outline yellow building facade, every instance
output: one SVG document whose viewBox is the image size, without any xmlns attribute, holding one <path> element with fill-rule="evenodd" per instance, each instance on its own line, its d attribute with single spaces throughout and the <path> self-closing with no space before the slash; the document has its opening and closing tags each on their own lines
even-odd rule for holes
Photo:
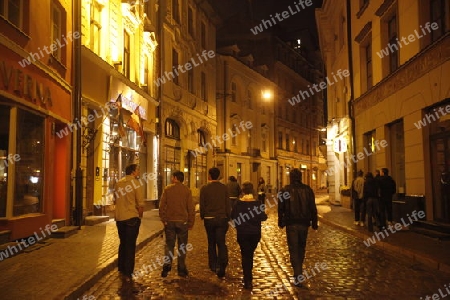
<svg viewBox="0 0 450 300">
<path fill-rule="evenodd" d="M 243 57 L 239 56 L 240 49 L 235 45 L 218 49 L 219 54 L 217 60 L 217 123 L 217 135 L 227 138 L 217 147 L 214 158 L 216 166 L 223 171 L 223 177 L 225 182 L 229 176 L 235 176 L 240 184 L 246 181 L 251 181 L 256 188 L 258 180 L 262 177 L 270 190 L 276 187 L 276 176 L 277 162 L 274 158 L 275 153 L 274 144 L 274 133 L 275 129 L 274 114 L 274 94 L 276 87 L 267 77 L 267 66 L 254 66 L 252 54 Z"/>
<path fill-rule="evenodd" d="M 426 220 L 445 223 L 450 223 L 450 175 L 450 103 L 449 98 L 450 84 L 446 78 L 450 68 L 449 57 L 449 35 L 450 21 L 448 1 L 409 1 L 405 0 L 385 1 L 347 1 L 351 5 L 348 10 L 342 6 L 337 10 L 333 3 L 333 9 L 344 17 L 333 19 L 331 25 L 338 29 L 342 22 L 351 22 L 349 39 L 351 44 L 350 59 L 353 93 L 351 103 L 355 125 L 354 138 L 357 169 L 373 172 L 385 166 L 397 184 L 397 197 L 404 197 L 408 209 L 423 209 L 426 213 Z M 333 37 L 322 33 L 324 43 L 331 45 Z M 325 1 L 324 6 L 331 10 L 331 3 Z"/>
<path fill-rule="evenodd" d="M 141 177 L 146 176 L 143 186 L 145 199 L 150 200 L 157 199 L 157 185 L 158 141 L 156 130 L 157 89 L 153 81 L 157 75 L 156 64 L 156 51 L 158 43 L 156 39 L 157 1 L 82 0 L 82 11 L 82 112 L 85 119 L 82 128 L 82 167 L 84 171 L 84 214 L 108 214 L 113 201 L 112 195 L 114 183 L 125 175 L 125 168 L 128 164 L 137 163 L 140 167 Z"/>
<path fill-rule="evenodd" d="M 162 2 L 162 36 L 161 55 L 159 59 L 162 70 L 154 81 L 160 90 L 161 106 L 159 120 L 161 128 L 161 137 L 160 158 L 162 163 L 161 176 L 161 183 L 162 187 L 171 183 L 171 173 L 177 169 L 185 173 L 184 183 L 191 188 L 194 199 L 198 198 L 200 187 L 207 183 L 208 175 L 207 170 L 213 166 L 213 151 L 209 146 L 205 152 L 200 149 L 204 143 L 211 143 L 216 134 L 216 101 L 215 97 L 216 51 L 215 32 L 216 16 L 207 1 L 179 1 L 175 0 Z"/>
</svg>

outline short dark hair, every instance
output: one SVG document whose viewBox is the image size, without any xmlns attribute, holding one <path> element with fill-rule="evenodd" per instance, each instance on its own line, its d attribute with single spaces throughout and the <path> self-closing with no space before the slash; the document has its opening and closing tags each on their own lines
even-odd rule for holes
<svg viewBox="0 0 450 300">
<path fill-rule="evenodd" d="M 301 171 L 297 168 L 295 168 L 291 170 L 289 174 L 290 180 L 291 183 L 298 182 L 300 182 L 301 184 L 302 179 L 302 175 Z"/>
<path fill-rule="evenodd" d="M 220 170 L 218 168 L 214 167 L 212 168 L 210 168 L 208 172 L 212 180 L 216 180 L 218 179 L 220 174 Z"/>
<path fill-rule="evenodd" d="M 389 171 L 388 168 L 383 168 L 381 169 L 384 175 L 387 176 L 389 175 Z"/>
<path fill-rule="evenodd" d="M 362 170 L 359 170 L 357 174 L 359 176 L 363 176 L 364 174 Z"/>
<path fill-rule="evenodd" d="M 365 176 L 365 178 L 368 178 L 373 179 L 374 178 L 372 173 L 371 172 L 367 172 Z"/>
<path fill-rule="evenodd" d="M 174 171 L 172 174 L 172 176 L 177 178 L 178 181 L 182 183 L 184 180 L 184 173 L 180 171 Z"/>
<path fill-rule="evenodd" d="M 127 175 L 131 175 L 138 167 L 138 165 L 136 164 L 131 164 L 127 166 L 125 170 L 125 174 Z"/>
<path fill-rule="evenodd" d="M 234 177 L 236 176 L 229 176 L 229 180 L 235 182 L 238 180 Z"/>
<path fill-rule="evenodd" d="M 242 184 L 242 192 L 245 194 L 254 194 L 254 188 L 252 183 L 248 181 L 247 181 Z"/>
</svg>

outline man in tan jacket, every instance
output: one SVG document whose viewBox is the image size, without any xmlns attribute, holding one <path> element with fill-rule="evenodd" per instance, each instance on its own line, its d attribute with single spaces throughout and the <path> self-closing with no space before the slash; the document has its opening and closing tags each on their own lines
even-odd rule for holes
<svg viewBox="0 0 450 300">
<path fill-rule="evenodd" d="M 143 192 L 140 184 L 136 177 L 139 176 L 139 168 L 137 164 L 131 164 L 125 170 L 126 176 L 118 181 L 114 187 L 114 196 L 116 208 L 115 211 L 115 216 L 116 224 L 120 241 L 118 257 L 118 269 L 126 281 L 131 281 L 131 276 L 133 272 L 135 263 L 135 256 L 136 242 L 143 214 L 144 208 Z"/>
<path fill-rule="evenodd" d="M 185 263 L 186 253 L 189 249 L 188 240 L 188 230 L 192 229 L 195 219 L 195 212 L 191 190 L 186 186 L 182 184 L 184 180 L 184 174 L 180 171 L 176 171 L 172 173 L 172 184 L 168 185 L 164 190 L 160 200 L 159 211 L 160 218 L 164 226 L 166 240 L 163 270 L 161 276 L 166 277 L 171 269 L 172 261 L 175 256 L 174 249 L 176 238 L 178 241 L 178 275 L 182 277 L 188 277 L 188 271 Z"/>
</svg>

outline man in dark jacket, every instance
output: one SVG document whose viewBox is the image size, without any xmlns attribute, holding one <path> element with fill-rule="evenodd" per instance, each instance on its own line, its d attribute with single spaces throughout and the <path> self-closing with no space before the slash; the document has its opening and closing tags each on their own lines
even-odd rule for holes
<svg viewBox="0 0 450 300">
<path fill-rule="evenodd" d="M 229 180 L 227 184 L 227 188 L 229 199 L 230 199 L 231 207 L 234 207 L 235 204 L 237 200 L 238 200 L 241 193 L 241 189 L 237 180 L 235 177 L 236 176 L 229 176 Z"/>
<path fill-rule="evenodd" d="M 287 240 L 290 256 L 290 261 L 294 270 L 294 284 L 298 287 L 302 287 L 301 280 L 298 279 L 302 276 L 302 267 L 305 255 L 305 251 L 308 232 L 310 225 L 314 230 L 318 230 L 318 219 L 314 193 L 310 187 L 302 183 L 302 174 L 300 170 L 296 168 L 290 172 L 290 185 L 285 186 L 281 191 L 283 196 L 287 192 L 290 196 L 281 198 L 278 205 L 278 224 L 280 228 L 286 227 L 286 232 Z"/>
<path fill-rule="evenodd" d="M 381 175 L 378 181 L 379 185 L 380 205 L 380 222 L 381 222 L 380 226 L 382 227 L 386 226 L 386 218 L 387 216 L 388 224 L 392 226 L 392 198 L 396 191 L 396 183 L 391 176 L 388 175 L 388 168 L 381 168 Z"/>
<path fill-rule="evenodd" d="M 375 220 L 378 225 L 379 223 L 379 210 L 378 187 L 378 180 L 376 180 L 371 172 L 369 172 L 365 175 L 364 188 L 364 197 L 367 207 L 368 229 L 371 232 L 373 232 L 373 221 Z"/>
<path fill-rule="evenodd" d="M 228 251 L 225 239 L 229 224 L 228 223 L 231 212 L 231 206 L 228 197 L 227 187 L 218 180 L 221 171 L 216 167 L 209 169 L 209 178 L 210 182 L 201 188 L 200 193 L 200 216 L 204 221 L 204 225 L 206 230 L 208 241 L 208 252 L 209 266 L 212 271 L 216 273 L 219 278 L 223 278 L 225 275 L 225 270 L 228 264 Z"/>
</svg>

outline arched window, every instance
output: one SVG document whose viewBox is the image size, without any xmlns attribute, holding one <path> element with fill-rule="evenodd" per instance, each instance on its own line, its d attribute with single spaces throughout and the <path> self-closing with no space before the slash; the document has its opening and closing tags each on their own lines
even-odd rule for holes
<svg viewBox="0 0 450 300">
<path fill-rule="evenodd" d="M 180 129 L 178 124 L 172 119 L 167 119 L 165 123 L 165 132 L 166 136 L 172 138 L 176 139 L 180 139 Z"/>
</svg>

